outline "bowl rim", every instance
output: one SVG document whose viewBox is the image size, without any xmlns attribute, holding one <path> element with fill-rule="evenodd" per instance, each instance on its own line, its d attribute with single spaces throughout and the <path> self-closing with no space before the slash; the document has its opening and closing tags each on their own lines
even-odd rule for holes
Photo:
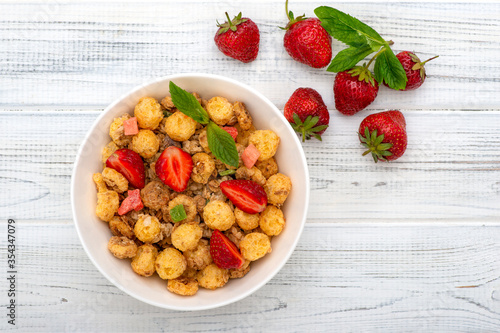
<svg viewBox="0 0 500 333">
<path fill-rule="evenodd" d="M 85 143 L 89 140 L 90 136 L 106 114 L 123 100 L 145 88 L 163 82 L 167 82 L 182 78 L 193 78 L 222 80 L 249 91 L 258 97 L 270 107 L 283 122 L 288 123 L 282 112 L 266 97 L 258 91 L 248 85 L 227 77 L 221 75 L 202 73 L 181 73 L 163 76 L 135 87 L 116 99 L 103 110 L 90 127 L 81 143 L 77 152 L 72 171 L 70 194 L 73 221 L 81 244 L 90 260 L 102 275 L 113 285 L 128 295 L 147 304 L 166 309 L 180 311 L 198 311 L 212 309 L 224 306 L 242 300 L 261 288 L 271 280 L 285 265 L 295 250 L 304 228 L 306 222 L 310 196 L 310 176 L 307 162 L 304 151 L 299 139 L 291 127 L 287 126 L 287 130 L 292 132 L 292 137 L 298 147 L 299 160 L 302 163 L 306 178 L 305 181 L 304 206 L 305 208 L 302 214 L 300 227 L 292 244 L 283 259 L 279 264 L 274 267 L 270 273 L 253 287 L 240 294 L 230 298 L 207 305 L 191 307 L 187 308 L 174 305 L 165 304 L 152 301 L 126 289 L 107 274 L 103 267 L 93 258 L 85 242 L 79 225 L 75 207 L 75 183 L 77 167 L 79 165 Z"/>
</svg>

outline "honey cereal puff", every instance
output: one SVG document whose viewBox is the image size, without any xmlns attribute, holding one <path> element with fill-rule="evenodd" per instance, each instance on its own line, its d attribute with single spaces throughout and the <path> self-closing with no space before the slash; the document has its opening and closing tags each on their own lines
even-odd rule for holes
<svg viewBox="0 0 500 333">
<path fill-rule="evenodd" d="M 272 205 L 268 205 L 264 211 L 260 213 L 259 225 L 261 229 L 266 235 L 271 236 L 276 236 L 280 234 L 283 229 L 285 225 L 285 220 L 282 210 Z"/>
<path fill-rule="evenodd" d="M 206 267 L 202 270 L 198 272 L 197 277 L 196 277 L 200 286 L 206 289 L 214 290 L 218 288 L 222 287 L 228 282 L 229 278 L 229 270 L 220 268 L 213 263 Z"/>
<path fill-rule="evenodd" d="M 173 140 L 182 142 L 187 140 L 195 133 L 196 129 L 197 122 L 191 118 L 179 111 L 177 111 L 167 118 L 164 125 L 164 129 L 168 136 Z"/>
<path fill-rule="evenodd" d="M 204 221 L 209 228 L 213 229 L 217 229 L 222 231 L 228 230 L 235 222 L 235 218 L 234 214 L 229 205 L 225 202 L 217 200 L 210 201 L 204 208 L 203 215 Z"/>
<path fill-rule="evenodd" d="M 208 154 L 204 153 L 197 153 L 192 156 L 193 168 L 191 176 L 191 179 L 195 182 L 203 184 L 207 183 L 209 178 L 215 169 L 215 163 L 214 159 L 209 156 Z"/>
<path fill-rule="evenodd" d="M 174 226 L 173 230 L 171 235 L 172 245 L 176 248 L 181 251 L 194 250 L 198 245 L 198 243 L 202 237 L 203 232 L 201 227 L 197 223 L 193 222 L 189 222 Z"/>
<path fill-rule="evenodd" d="M 253 125 L 247 130 L 242 130 L 238 123 L 235 127 L 237 128 L 238 132 L 237 139 L 236 137 L 236 142 L 246 147 L 249 143 L 249 138 L 252 133 L 256 131 L 256 129 Z"/>
<path fill-rule="evenodd" d="M 292 188 L 292 184 L 290 178 L 283 174 L 277 173 L 269 178 L 264 185 L 264 189 L 268 197 L 268 203 L 275 205 L 279 207 L 284 203 L 288 196 Z"/>
<path fill-rule="evenodd" d="M 252 119 L 244 104 L 238 101 L 233 104 L 233 109 L 235 114 L 237 118 L 237 121 L 242 130 L 249 130 L 252 126 Z"/>
<path fill-rule="evenodd" d="M 261 154 L 258 159 L 260 161 L 268 159 L 274 156 L 278 148 L 280 142 L 280 138 L 277 134 L 270 130 L 257 130 L 250 134 L 249 139 L 249 143 L 253 144 Z"/>
<path fill-rule="evenodd" d="M 134 233 L 139 240 L 145 243 L 155 243 L 161 240 L 162 238 L 160 223 L 157 217 L 148 215 L 140 215 L 140 216 L 134 227 Z"/>
<path fill-rule="evenodd" d="M 169 199 L 170 192 L 167 186 L 160 181 L 155 180 L 146 184 L 146 185 L 141 191 L 141 198 L 144 205 L 145 206 L 154 210 L 159 210 L 168 203 Z"/>
<path fill-rule="evenodd" d="M 103 164 L 105 164 L 107 160 L 115 151 L 119 149 L 119 147 L 112 141 L 111 140 L 102 150 L 102 160 Z"/>
<path fill-rule="evenodd" d="M 129 184 L 127 180 L 122 174 L 115 170 L 107 167 L 102 171 L 102 175 L 104 180 L 108 187 L 117 192 L 118 193 L 122 193 L 128 190 L 128 186 Z"/>
<path fill-rule="evenodd" d="M 238 208 L 234 208 L 234 213 L 236 222 L 240 228 L 247 231 L 252 230 L 258 227 L 259 225 L 259 214 L 250 214 L 243 211 Z"/>
<path fill-rule="evenodd" d="M 197 293 L 198 289 L 198 282 L 195 278 L 181 277 L 176 278 L 168 280 L 167 285 L 167 289 L 171 292 L 179 295 L 186 296 L 191 296 Z"/>
<path fill-rule="evenodd" d="M 131 144 L 129 146 L 130 149 L 138 153 L 142 157 L 146 159 L 153 157 L 157 153 L 159 149 L 160 142 L 158 138 L 153 131 L 149 130 L 139 130 L 139 132 L 135 135 L 132 138 Z"/>
<path fill-rule="evenodd" d="M 121 217 L 117 216 L 113 216 L 109 222 L 108 226 L 110 230 L 114 236 L 124 236 L 128 238 L 133 240 L 135 237 L 133 230 Z"/>
<path fill-rule="evenodd" d="M 257 260 L 261 258 L 271 251 L 271 245 L 269 237 L 266 234 L 258 232 L 253 232 L 246 235 L 241 241 L 239 245 L 240 249 L 242 255 L 246 260 L 253 261 Z"/>
<path fill-rule="evenodd" d="M 191 268 L 195 270 L 202 270 L 212 262 L 212 258 L 210 252 L 208 241 L 202 238 L 198 243 L 197 247 L 191 250 L 188 250 L 183 253 L 186 259 L 188 268 Z"/>
<path fill-rule="evenodd" d="M 182 204 L 186 213 L 186 218 L 182 222 L 189 222 L 194 221 L 197 214 L 197 210 L 196 205 L 194 199 L 184 194 L 179 194 L 173 199 L 169 201 L 168 206 L 161 207 L 164 214 L 164 220 L 168 221 L 173 222 L 170 216 L 170 212 L 176 205 Z"/>
<path fill-rule="evenodd" d="M 151 97 L 144 97 L 139 100 L 138 104 L 134 107 L 134 115 L 137 119 L 138 124 L 140 128 L 145 129 L 154 130 L 158 127 L 164 116 L 160 105 L 157 100 Z"/>
<path fill-rule="evenodd" d="M 112 218 L 118 211 L 119 207 L 119 196 L 117 192 L 108 190 L 108 191 L 101 192 L 97 193 L 97 199 L 96 214 L 102 221 L 109 222 Z"/>
<path fill-rule="evenodd" d="M 130 258 L 134 257 L 137 253 L 137 246 L 134 241 L 127 238 L 123 236 L 119 237 L 120 236 L 112 236 L 108 243 L 108 248 L 111 253 L 117 258 L 121 259 Z"/>
<path fill-rule="evenodd" d="M 249 169 L 245 166 L 241 166 L 236 170 L 235 177 L 237 179 L 244 179 L 253 181 L 257 183 L 262 186 L 266 183 L 266 178 L 258 168 L 254 166 L 250 169 Z"/>
<path fill-rule="evenodd" d="M 278 165 L 274 157 L 265 160 L 259 161 L 256 162 L 255 167 L 259 169 L 264 177 L 267 179 L 271 177 L 273 175 L 277 173 L 278 173 L 279 169 L 278 170 Z"/>
<path fill-rule="evenodd" d="M 138 247 L 137 253 L 132 260 L 131 265 L 134 272 L 142 276 L 149 277 L 155 273 L 155 260 L 158 255 L 158 251 L 155 246 L 149 244 L 145 244 Z"/>
<path fill-rule="evenodd" d="M 123 125 L 124 121 L 130 119 L 130 115 L 129 114 L 125 114 L 122 116 L 114 119 L 114 120 L 110 126 L 109 133 L 110 136 L 114 143 L 120 148 L 127 146 L 131 141 L 131 136 L 126 136 L 124 133 L 124 127 Z"/>
<path fill-rule="evenodd" d="M 187 265 L 186 260 L 182 254 L 182 253 L 175 249 L 176 248 L 169 247 L 160 252 L 156 258 L 155 263 L 155 267 L 156 271 L 161 278 L 166 280 L 169 279 L 174 279 L 182 275 L 186 269 Z"/>
<path fill-rule="evenodd" d="M 206 106 L 206 110 L 209 116 L 216 124 L 220 125 L 224 125 L 228 124 L 235 115 L 233 110 L 233 106 L 227 99 L 223 97 L 218 96 L 210 99 Z"/>
</svg>

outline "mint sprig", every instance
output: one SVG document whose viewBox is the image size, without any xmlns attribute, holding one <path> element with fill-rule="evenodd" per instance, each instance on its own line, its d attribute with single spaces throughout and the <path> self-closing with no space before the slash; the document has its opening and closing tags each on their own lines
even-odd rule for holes
<svg viewBox="0 0 500 333">
<path fill-rule="evenodd" d="M 239 157 L 234 140 L 229 133 L 222 129 L 216 124 L 214 122 L 210 121 L 207 126 L 207 137 L 208 145 L 211 151 L 215 156 L 217 158 L 226 164 L 234 167 L 238 167 L 239 163 Z"/>
<path fill-rule="evenodd" d="M 407 78 L 403 67 L 390 48 L 393 42 L 384 40 L 375 30 L 359 20 L 334 8 L 326 6 L 322 6 L 315 9 L 314 12 L 320 20 L 323 27 L 334 38 L 344 43 L 350 47 L 339 52 L 334 58 L 327 69 L 327 71 L 334 72 L 341 72 L 350 69 L 373 52 L 378 52 L 374 57 L 375 61 L 374 69 L 375 73 L 375 77 L 379 84 L 386 83 L 392 88 L 398 90 L 406 88 Z"/>
<path fill-rule="evenodd" d="M 171 81 L 169 84 L 169 88 L 172 100 L 173 103 L 178 110 L 200 123 L 207 126 L 207 138 L 209 148 L 216 158 L 224 163 L 237 168 L 239 164 L 239 157 L 234 140 L 229 133 L 222 129 L 216 124 L 210 120 L 208 114 L 194 96 Z"/>
<path fill-rule="evenodd" d="M 191 94 L 185 90 L 176 85 L 174 82 L 170 81 L 169 86 L 169 90 L 171 95 L 172 101 L 176 108 L 183 113 L 198 122 L 205 125 L 209 122 L 209 117 L 207 112 L 203 108 L 195 97 Z"/>
</svg>

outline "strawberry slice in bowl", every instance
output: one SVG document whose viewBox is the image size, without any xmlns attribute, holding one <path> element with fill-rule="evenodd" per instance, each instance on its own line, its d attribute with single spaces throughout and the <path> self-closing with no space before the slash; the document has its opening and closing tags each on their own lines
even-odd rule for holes
<svg viewBox="0 0 500 333">
<path fill-rule="evenodd" d="M 193 168 L 193 162 L 190 154 L 186 153 L 181 149 L 174 146 L 170 146 L 164 150 L 156 162 L 155 167 L 155 172 L 162 182 L 177 192 L 182 192 L 186 190 Z"/>
<path fill-rule="evenodd" d="M 210 241 L 210 254 L 214 262 L 219 268 L 226 269 L 238 269 L 242 267 L 245 261 L 240 252 L 234 243 L 220 231 L 216 229 L 212 234 Z"/>
<path fill-rule="evenodd" d="M 112 154 L 106 161 L 106 166 L 115 170 L 121 173 L 129 182 L 133 186 L 141 190 L 145 185 L 145 172 L 144 163 L 142 159 L 139 154 L 129 149 L 119 149 Z"/>
<path fill-rule="evenodd" d="M 243 211 L 249 214 L 256 214 L 264 211 L 267 205 L 267 195 L 263 187 L 254 181 L 241 179 L 239 180 L 228 180 L 220 183 L 220 188 L 223 194 L 227 196 L 234 205 Z"/>
</svg>

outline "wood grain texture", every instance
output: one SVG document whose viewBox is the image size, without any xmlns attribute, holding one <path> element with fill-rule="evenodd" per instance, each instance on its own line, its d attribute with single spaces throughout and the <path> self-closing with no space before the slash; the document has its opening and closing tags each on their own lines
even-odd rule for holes
<svg viewBox="0 0 500 333">
<path fill-rule="evenodd" d="M 371 158 L 360 156 L 363 151 L 356 136 L 357 127 L 366 113 L 349 117 L 343 116 L 331 109 L 332 125 L 325 133 L 323 143 L 312 139 L 303 145 L 310 169 L 311 185 L 311 200 L 308 219 L 336 222 L 348 220 L 444 220 L 459 220 L 483 222 L 500 219 L 500 161 L 498 157 L 498 139 L 496 133 L 500 133 L 500 111 L 466 111 L 454 110 L 440 111 L 402 110 L 406 115 L 410 140 L 406 153 L 401 159 L 392 163 L 382 163 L 374 164 Z M 85 133 L 98 115 L 99 111 L 74 111 L 63 112 L 17 112 L 5 111 L 0 114 L 3 120 L 0 126 L 0 132 L 5 133 L 0 154 L 1 186 L 9 190 L 0 193 L 0 200 L 7 209 L 0 212 L 0 218 L 12 216 L 24 219 L 39 219 L 41 215 L 48 219 L 63 220 L 71 219 L 71 209 L 69 201 L 69 186 L 74 158 Z"/>
<path fill-rule="evenodd" d="M 348 224 L 329 226 L 322 224 L 308 224 L 295 252 L 280 273 L 260 290 L 242 301 L 218 309 L 196 312 L 176 312 L 153 307 L 131 298 L 110 284 L 92 265 L 79 244 L 75 231 L 70 221 L 54 224 L 49 228 L 42 224 L 19 220 L 18 238 L 19 252 L 19 330 L 43 332 L 80 331 L 133 332 L 137 331 L 192 332 L 311 332 L 332 330 L 346 332 L 430 332 L 496 332 L 500 326 L 500 227 L 470 227 L 454 228 L 439 226 L 431 227 L 382 225 L 360 228 L 356 225 Z"/>
<path fill-rule="evenodd" d="M 324 97 L 329 106 L 333 107 L 332 87 L 334 75 L 322 69 L 314 70 L 291 59 L 282 47 L 283 31 L 277 28 L 286 24 L 283 1 L 260 1 L 250 6 L 242 2 L 216 1 L 189 1 L 180 3 L 176 1 L 110 3 L 106 2 L 80 3 L 50 0 L 29 4 L 0 4 L 0 42 L 3 47 L 0 57 L 3 85 L 0 91 L 0 104 L 11 105 L 104 106 L 133 87 L 164 75 L 187 72 L 202 72 L 220 74 L 245 82 L 262 92 L 281 108 L 294 90 L 300 86 L 309 86 L 318 90 Z M 387 39 L 395 42 L 394 51 L 411 50 L 417 52 L 423 60 L 439 54 L 439 58 L 428 65 L 428 82 L 416 93 L 401 94 L 384 88 L 372 108 L 491 108 L 500 105 L 500 66 L 496 56 L 500 53 L 499 4 L 372 3 L 368 6 L 362 3 L 344 3 L 308 1 L 295 1 L 291 6 L 296 13 L 312 15 L 314 8 L 321 4 L 330 5 L 345 11 L 371 25 Z M 262 37 L 258 60 L 247 65 L 221 55 L 212 40 L 216 31 L 215 20 L 223 20 L 225 11 L 235 14 L 241 10 L 259 24 Z M 345 46 L 335 41 L 333 45 L 334 54 Z"/>
</svg>

